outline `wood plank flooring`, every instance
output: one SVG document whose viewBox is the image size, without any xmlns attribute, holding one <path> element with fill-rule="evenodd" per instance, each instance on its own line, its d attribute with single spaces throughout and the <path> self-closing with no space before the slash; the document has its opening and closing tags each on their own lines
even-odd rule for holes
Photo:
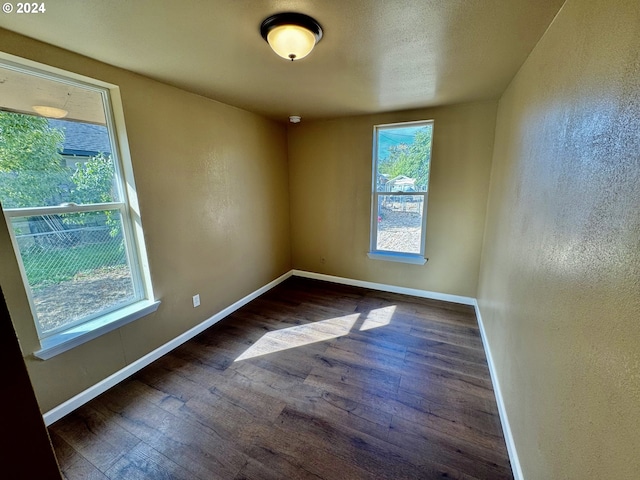
<svg viewBox="0 0 640 480">
<path fill-rule="evenodd" d="M 472 307 L 292 277 L 198 336 L 48 428 L 64 476 L 69 479 L 201 479 L 205 480 L 336 479 L 513 479 L 483 349 Z"/>
</svg>

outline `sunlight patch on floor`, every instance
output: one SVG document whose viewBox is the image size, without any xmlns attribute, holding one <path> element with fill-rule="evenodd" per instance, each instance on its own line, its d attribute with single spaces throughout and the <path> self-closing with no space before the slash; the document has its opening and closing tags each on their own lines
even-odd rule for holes
<svg viewBox="0 0 640 480">
<path fill-rule="evenodd" d="M 360 316 L 359 313 L 348 315 L 273 331 L 266 334 L 262 337 L 254 344 L 235 359 L 235 362 L 284 350 L 294 348 L 343 336 L 349 333 Z"/>
<path fill-rule="evenodd" d="M 374 328 L 378 328 L 389 324 L 395 312 L 396 306 L 394 305 L 392 306 L 384 307 L 376 309 L 372 309 L 364 320 L 363 324 L 360 328 L 361 331 L 369 330 Z"/>
</svg>

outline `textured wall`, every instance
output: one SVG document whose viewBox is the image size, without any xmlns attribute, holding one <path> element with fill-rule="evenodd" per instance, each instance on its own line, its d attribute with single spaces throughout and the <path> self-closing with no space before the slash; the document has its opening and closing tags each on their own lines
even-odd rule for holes
<svg viewBox="0 0 640 480">
<path fill-rule="evenodd" d="M 6 228 L 0 229 L 0 279 L 41 408 L 46 411 L 165 343 L 290 269 L 288 178 L 285 127 L 248 112 L 199 97 L 107 65 L 0 30 L 0 43 L 3 51 L 118 85 L 120 89 L 155 293 L 162 303 L 157 312 L 47 361 L 34 360 L 29 354 L 39 348 L 33 323 Z M 202 305 L 195 310 L 190 299 L 196 292 L 201 295 Z"/>
<path fill-rule="evenodd" d="M 636 0 L 569 0 L 500 100 L 479 291 L 479 301 L 523 472 L 527 480 L 567 479 L 638 478 L 640 466 L 640 176 L 640 3 Z"/>
<path fill-rule="evenodd" d="M 303 123 L 289 127 L 289 151 L 293 268 L 368 281 L 465 296 L 475 297 L 480 261 L 480 253 L 488 188 L 497 102 L 490 101 L 463 105 L 396 113 L 341 118 L 334 120 Z M 430 260 L 422 266 L 368 259 L 369 251 L 373 125 L 428 119 L 435 120 L 427 218 L 426 255 Z"/>
</svg>

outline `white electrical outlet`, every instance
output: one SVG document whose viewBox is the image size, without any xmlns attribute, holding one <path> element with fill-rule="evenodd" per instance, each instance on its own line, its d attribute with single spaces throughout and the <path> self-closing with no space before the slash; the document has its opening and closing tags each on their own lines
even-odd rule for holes
<svg viewBox="0 0 640 480">
<path fill-rule="evenodd" d="M 197 294 L 192 297 L 193 302 L 193 306 L 194 308 L 200 306 L 200 296 L 201 295 Z"/>
</svg>

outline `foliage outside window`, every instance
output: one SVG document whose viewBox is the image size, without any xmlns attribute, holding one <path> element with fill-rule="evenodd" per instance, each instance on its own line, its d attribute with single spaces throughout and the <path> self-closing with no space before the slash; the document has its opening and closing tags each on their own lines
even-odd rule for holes
<svg viewBox="0 0 640 480">
<path fill-rule="evenodd" d="M 424 264 L 427 202 L 430 168 L 433 128 L 433 121 L 425 121 L 374 126 L 374 142 L 372 196 L 371 242 L 369 257 L 372 258 Z"/>
<path fill-rule="evenodd" d="M 41 72 L 34 74 L 29 70 L 6 65 L 0 69 L 7 71 L 7 81 L 18 81 L 32 75 L 29 80 L 43 90 L 69 85 L 69 92 L 82 97 L 96 114 L 87 122 L 82 114 L 67 120 L 53 120 L 13 108 L 3 100 L 0 109 L 0 200 L 20 263 L 37 330 L 42 340 L 150 297 L 150 287 L 142 279 L 139 246 L 130 212 L 111 114 L 109 93 L 107 89 L 66 79 L 62 82 Z M 68 147 L 73 142 L 84 146 L 80 149 Z"/>
</svg>

